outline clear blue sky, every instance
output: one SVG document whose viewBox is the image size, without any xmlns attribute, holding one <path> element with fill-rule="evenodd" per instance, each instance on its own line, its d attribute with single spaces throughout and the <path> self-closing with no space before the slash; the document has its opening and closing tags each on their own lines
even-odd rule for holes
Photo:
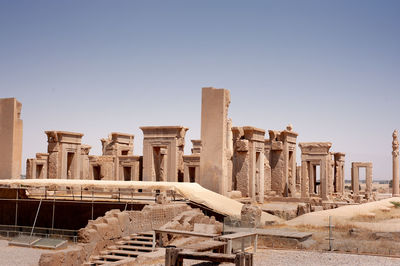
<svg viewBox="0 0 400 266">
<path fill-rule="evenodd" d="M 44 130 L 66 130 L 84 133 L 83 142 L 93 146 L 91 154 L 101 154 L 100 139 L 115 131 L 135 134 L 135 154 L 142 154 L 142 133 L 139 127 L 145 125 L 183 125 L 190 128 L 187 135 L 186 153 L 190 150 L 190 139 L 200 138 L 201 87 L 210 86 L 229 89 L 231 93 L 230 115 L 235 126 L 248 125 L 267 129 L 283 129 L 290 122 L 299 134 L 298 141 L 332 141 L 332 150 L 346 152 L 346 178 L 350 178 L 351 161 L 373 161 L 375 179 L 391 179 L 391 133 L 400 125 L 400 1 L 339 0 L 335 1 L 125 1 L 28 1 L 0 0 L 0 97 L 15 97 L 23 103 L 22 116 L 24 123 L 23 163 L 37 152 L 46 152 L 47 146 Z"/>
</svg>

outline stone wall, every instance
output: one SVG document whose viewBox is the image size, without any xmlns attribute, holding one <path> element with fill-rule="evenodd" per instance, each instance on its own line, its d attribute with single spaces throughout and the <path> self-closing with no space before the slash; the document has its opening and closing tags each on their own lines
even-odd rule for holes
<svg viewBox="0 0 400 266">
<path fill-rule="evenodd" d="M 89 221 L 87 226 L 79 230 L 79 243 L 76 248 L 71 251 L 71 249 L 54 253 L 46 253 L 42 255 L 40 262 L 40 266 L 61 265 L 71 265 L 66 262 L 74 261 L 76 265 L 81 265 L 83 262 L 88 261 L 90 256 L 99 254 L 100 251 L 124 237 L 134 233 L 152 230 L 158 228 L 172 220 L 174 217 L 191 208 L 187 205 L 183 203 L 173 203 L 169 204 L 157 204 L 145 206 L 142 211 L 127 211 L 113 210 L 106 212 L 105 216 Z"/>
</svg>

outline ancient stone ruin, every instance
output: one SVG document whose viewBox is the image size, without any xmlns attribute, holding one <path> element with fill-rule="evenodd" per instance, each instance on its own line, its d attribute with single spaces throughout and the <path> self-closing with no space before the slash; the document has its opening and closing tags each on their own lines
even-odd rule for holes
<svg viewBox="0 0 400 266">
<path fill-rule="evenodd" d="M 21 114 L 22 104 L 14 98 L 4 98 L 0 100 L 0 147 L 1 145 L 0 154 L 0 179 L 16 178 L 20 178 L 21 172 L 22 150 L 22 139 L 23 123 L 21 119 Z"/>
<path fill-rule="evenodd" d="M 205 188 L 223 195 L 264 203 L 265 199 L 301 202 L 310 198 L 319 198 L 321 203 L 344 199 L 357 201 L 372 199 L 372 163 L 352 162 L 352 191 L 345 192 L 345 154 L 340 152 L 331 152 L 332 142 L 306 142 L 298 144 L 301 152 L 301 163 L 296 160 L 298 133 L 293 130 L 293 126 L 289 125 L 283 130 L 267 130 L 249 126 L 232 126 L 232 120 L 227 116 L 231 102 L 230 93 L 227 89 L 202 88 L 201 127 L 201 140 L 192 140 L 192 154 L 184 155 L 185 137 L 188 128 L 181 126 L 147 126 L 139 128 L 143 131 L 143 155 L 134 155 L 133 134 L 112 132 L 107 138 L 101 139 L 102 155 L 90 155 L 91 147 L 82 143 L 83 133 L 60 131 L 46 131 L 48 142 L 47 153 L 37 153 L 35 158 L 27 160 L 26 179 L 64 179 L 183 182 L 197 183 Z M 9 149 L 16 152 L 7 151 L 7 155 L 12 154 L 13 161 L 10 156 L 1 156 L 1 167 L 8 170 L 0 173 L 9 177 L 18 178 L 21 152 L 22 123 L 19 118 L 21 106 L 15 99 L 1 99 L 1 122 L 14 131 L 8 133 L 2 131 L 0 140 L 8 143 Z M 398 184 L 398 149 L 397 132 L 393 132 L 393 183 Z M 360 197 L 358 171 L 361 166 L 367 169 L 366 188 Z M 398 190 L 394 189 L 393 194 L 398 195 Z"/>
</svg>

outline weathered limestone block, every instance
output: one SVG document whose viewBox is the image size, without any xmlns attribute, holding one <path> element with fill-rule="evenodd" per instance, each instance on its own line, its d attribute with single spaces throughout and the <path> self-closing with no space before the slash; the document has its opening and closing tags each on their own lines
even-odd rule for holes
<svg viewBox="0 0 400 266">
<path fill-rule="evenodd" d="M 43 253 L 40 258 L 39 262 L 39 266 L 54 266 L 58 265 L 69 266 L 78 266 L 83 264 L 86 259 L 85 256 L 82 246 L 79 246 L 79 245 L 72 248 L 69 248 L 65 250 L 56 251 L 56 252 Z"/>
<path fill-rule="evenodd" d="M 167 197 L 166 193 L 164 192 L 159 193 L 161 194 L 156 195 L 155 200 L 156 203 L 159 204 L 166 204 L 170 202 L 170 201 Z"/>
<path fill-rule="evenodd" d="M 230 102 L 230 94 L 228 90 L 224 89 L 214 89 L 216 88 L 202 88 L 202 102 L 201 125 L 201 137 L 202 147 L 200 163 L 200 185 L 215 192 L 225 195 L 230 189 L 229 185 L 231 177 L 229 173 L 229 163 L 232 153 L 232 140 L 230 124 L 231 124 L 227 116 Z"/>
<path fill-rule="evenodd" d="M 242 194 L 241 191 L 233 190 L 235 191 L 232 191 L 228 192 L 227 196 L 230 198 L 234 199 L 241 198 L 242 198 Z"/>
<path fill-rule="evenodd" d="M 265 204 L 262 206 L 262 210 L 273 215 L 281 218 L 287 220 L 293 219 L 293 218 L 297 217 L 298 209 L 298 204 L 296 203 L 285 203 L 277 202 L 275 203 L 271 203 Z"/>
<path fill-rule="evenodd" d="M 244 204 L 241 211 L 241 224 L 244 228 L 245 227 L 255 228 L 260 225 L 261 221 L 261 216 L 262 212 L 260 208 L 258 206 L 254 206 L 249 204 Z"/>
<path fill-rule="evenodd" d="M 234 169 L 236 186 L 236 190 L 241 191 L 243 197 L 250 197 L 249 192 L 250 194 L 249 187 L 249 178 L 248 174 L 250 165 L 249 164 L 249 158 L 245 152 L 239 152 L 235 154 L 234 161 L 235 165 Z"/>
<path fill-rule="evenodd" d="M 109 234 L 110 229 L 111 229 L 107 223 L 95 223 L 97 224 L 93 224 L 92 226 L 99 234 L 102 239 L 109 239 L 110 237 L 110 232 Z"/>
<path fill-rule="evenodd" d="M 271 171 L 271 189 L 275 191 L 279 196 L 283 196 L 285 191 L 285 184 L 283 179 L 285 166 L 284 162 L 284 158 L 282 152 L 280 151 L 274 151 L 271 155 L 270 163 Z"/>
<path fill-rule="evenodd" d="M 84 243 L 88 243 L 100 241 L 101 237 L 98 231 L 94 229 L 91 229 L 83 228 L 78 231 L 78 236 L 81 242 Z"/>
<path fill-rule="evenodd" d="M 310 205 L 306 203 L 299 203 L 298 205 L 297 212 L 297 216 L 299 216 L 310 212 Z"/>
<path fill-rule="evenodd" d="M 128 227 L 129 227 L 130 223 L 130 221 L 128 213 L 124 212 L 120 212 L 122 213 L 116 213 L 112 214 L 117 218 L 122 232 L 126 232 Z"/>
<path fill-rule="evenodd" d="M 238 140 L 236 143 L 236 150 L 239 152 L 245 152 L 249 151 L 249 141 L 247 140 Z"/>
<path fill-rule="evenodd" d="M 194 229 L 193 231 L 202 233 L 211 234 L 216 234 L 220 233 L 218 226 L 214 224 L 209 224 L 195 223 L 194 225 Z"/>
<path fill-rule="evenodd" d="M 21 114 L 22 104 L 14 98 L 2 98 L 0 101 L 0 168 L 0 179 L 21 179 L 22 147 L 23 123 L 21 119 Z"/>
<path fill-rule="evenodd" d="M 214 216 L 209 217 L 203 214 L 200 209 L 193 209 L 185 211 L 178 215 L 171 221 L 162 226 L 161 227 L 161 228 L 166 229 L 172 229 L 188 231 L 193 231 L 194 229 L 195 224 L 205 224 L 209 225 L 210 224 L 215 225 L 216 231 L 218 232 L 222 232 L 222 223 L 216 221 Z"/>
</svg>

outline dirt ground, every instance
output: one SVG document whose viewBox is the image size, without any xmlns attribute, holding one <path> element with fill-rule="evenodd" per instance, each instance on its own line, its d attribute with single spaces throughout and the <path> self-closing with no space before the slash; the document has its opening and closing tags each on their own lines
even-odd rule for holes
<svg viewBox="0 0 400 266">
<path fill-rule="evenodd" d="M 8 240 L 0 240 L 0 265 L 9 266 L 36 266 L 38 265 L 41 254 L 49 252 L 48 250 L 29 248 L 22 247 L 8 246 Z"/>
<path fill-rule="evenodd" d="M 277 250 L 259 249 L 254 257 L 254 265 L 261 265 L 288 266 L 297 265 L 318 266 L 322 265 L 326 266 L 347 265 L 359 265 L 368 266 L 383 265 L 387 266 L 394 265 L 400 265 L 400 258 L 381 257 L 377 256 L 358 255 L 328 252 L 306 251 L 284 250 Z M 184 260 L 184 265 L 186 266 L 193 265 L 202 266 L 217 265 L 215 264 L 191 260 Z M 160 266 L 164 265 L 163 260 L 160 260 L 155 263 L 153 261 L 152 265 Z M 232 263 L 226 263 L 220 265 L 235 265 Z M 147 265 L 146 263 L 141 265 Z"/>
</svg>

